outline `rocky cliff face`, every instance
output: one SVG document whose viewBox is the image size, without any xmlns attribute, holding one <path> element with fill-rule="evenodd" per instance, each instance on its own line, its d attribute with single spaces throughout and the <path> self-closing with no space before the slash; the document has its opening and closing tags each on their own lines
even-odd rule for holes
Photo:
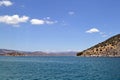
<svg viewBox="0 0 120 80">
<path fill-rule="evenodd" d="M 77 56 L 107 56 L 116 57 L 114 56 L 119 57 L 120 57 L 120 34 L 116 35 L 103 42 L 96 45 L 88 49 L 81 52 L 77 53 Z"/>
</svg>

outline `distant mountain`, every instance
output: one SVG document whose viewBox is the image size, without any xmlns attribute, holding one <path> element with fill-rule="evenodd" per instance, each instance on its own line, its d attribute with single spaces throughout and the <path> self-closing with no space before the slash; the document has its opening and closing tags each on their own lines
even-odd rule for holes
<svg viewBox="0 0 120 80">
<path fill-rule="evenodd" d="M 14 50 L 3 49 L 0 49 L 0 54 L 5 54 L 8 53 L 16 51 Z"/>
<path fill-rule="evenodd" d="M 107 56 L 116 57 L 114 56 L 119 57 L 120 57 L 120 34 L 116 35 L 110 38 L 105 41 L 94 46 L 88 49 L 81 52 L 79 52 L 78 51 L 77 56 Z"/>
<path fill-rule="evenodd" d="M 51 52 L 48 54 L 55 56 L 76 56 L 76 53 L 78 52 L 74 51 L 68 51 L 64 52 Z"/>
<path fill-rule="evenodd" d="M 65 52 L 44 52 L 40 51 L 30 52 L 24 51 L 12 50 L 4 49 L 0 49 L 0 56 L 75 56 L 76 54 L 77 53 L 73 51 Z"/>
</svg>

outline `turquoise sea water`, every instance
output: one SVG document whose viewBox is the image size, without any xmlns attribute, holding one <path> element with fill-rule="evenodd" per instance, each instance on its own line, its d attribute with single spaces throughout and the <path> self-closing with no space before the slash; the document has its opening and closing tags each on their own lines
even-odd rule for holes
<svg viewBox="0 0 120 80">
<path fill-rule="evenodd" d="M 100 58 L 78 57 L 49 57 L 51 56 L 47 57 L 6 57 L 0 56 L 0 80 L 120 80 L 120 58 Z"/>
</svg>

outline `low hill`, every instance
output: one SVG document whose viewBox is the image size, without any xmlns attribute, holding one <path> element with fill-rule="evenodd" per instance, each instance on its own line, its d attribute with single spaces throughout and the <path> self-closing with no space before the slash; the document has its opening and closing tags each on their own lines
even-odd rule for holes
<svg viewBox="0 0 120 80">
<path fill-rule="evenodd" d="M 116 57 L 120 57 L 120 34 L 116 35 L 110 38 L 105 41 L 98 44 L 88 49 L 81 52 L 79 52 L 78 51 L 77 56 L 107 56 Z"/>
</svg>

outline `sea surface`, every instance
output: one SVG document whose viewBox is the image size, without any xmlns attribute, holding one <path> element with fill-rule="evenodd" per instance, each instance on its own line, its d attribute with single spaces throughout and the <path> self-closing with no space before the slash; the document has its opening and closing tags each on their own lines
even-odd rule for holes
<svg viewBox="0 0 120 80">
<path fill-rule="evenodd" d="M 101 58 L 95 57 L 77 57 L 73 56 L 61 57 L 50 56 L 34 57 L 16 57 L 0 56 L 0 80 L 120 80 L 120 58 L 113 58 L 99 57 Z"/>
</svg>

